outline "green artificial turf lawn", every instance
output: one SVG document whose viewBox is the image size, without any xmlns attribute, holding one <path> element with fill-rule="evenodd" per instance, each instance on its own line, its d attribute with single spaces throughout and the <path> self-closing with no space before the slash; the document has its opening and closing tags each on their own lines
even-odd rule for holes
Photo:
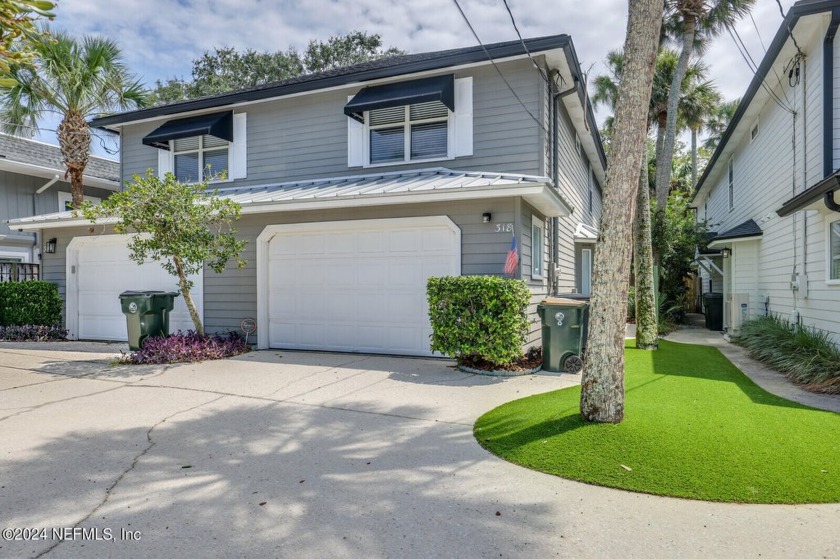
<svg viewBox="0 0 840 559">
<path fill-rule="evenodd" d="M 658 352 L 626 349 L 626 396 L 624 421 L 619 424 L 587 424 L 579 415 L 579 386 L 509 402 L 481 416 L 475 424 L 475 436 L 481 445 L 504 459 L 532 469 L 588 483 L 646 493 L 712 501 L 755 503 L 819 503 L 840 501 L 840 414 L 813 409 L 769 394 L 753 383 L 714 348 L 661 341 Z"/>
</svg>

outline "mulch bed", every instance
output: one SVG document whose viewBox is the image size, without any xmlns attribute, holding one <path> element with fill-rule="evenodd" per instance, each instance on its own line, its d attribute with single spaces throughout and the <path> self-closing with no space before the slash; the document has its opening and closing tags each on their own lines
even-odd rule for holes
<svg viewBox="0 0 840 559">
<path fill-rule="evenodd" d="M 480 371 L 495 372 L 502 371 L 507 372 L 524 374 L 532 372 L 542 366 L 543 360 L 541 347 L 533 347 L 519 360 L 506 364 L 499 364 L 487 361 L 477 356 L 471 356 L 460 359 L 459 365 Z"/>
</svg>

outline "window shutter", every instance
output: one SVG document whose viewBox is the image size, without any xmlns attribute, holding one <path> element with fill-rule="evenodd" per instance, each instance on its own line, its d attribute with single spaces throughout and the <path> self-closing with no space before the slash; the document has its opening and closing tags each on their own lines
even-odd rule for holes
<svg viewBox="0 0 840 559">
<path fill-rule="evenodd" d="M 471 76 L 466 78 L 456 79 L 454 83 L 455 91 L 454 134 L 454 157 L 470 156 L 473 155 L 473 80 Z"/>
<path fill-rule="evenodd" d="M 247 113 L 237 113 L 233 115 L 233 141 L 230 146 L 230 179 L 242 179 L 247 177 Z"/>
<path fill-rule="evenodd" d="M 172 151 L 162 149 L 158 150 L 158 174 L 159 178 L 163 179 L 165 174 L 169 172 L 174 172 L 173 165 L 173 155 Z"/>
<path fill-rule="evenodd" d="M 363 167 L 365 163 L 364 143 L 365 145 L 365 129 L 364 124 L 359 122 L 352 118 L 346 117 L 347 123 L 348 164 L 348 167 Z M 348 102 L 355 96 L 348 96 Z"/>
</svg>

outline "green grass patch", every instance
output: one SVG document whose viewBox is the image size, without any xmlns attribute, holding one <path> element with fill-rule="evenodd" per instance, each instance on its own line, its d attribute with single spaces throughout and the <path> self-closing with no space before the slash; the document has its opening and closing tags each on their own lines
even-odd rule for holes
<svg viewBox="0 0 840 559">
<path fill-rule="evenodd" d="M 621 425 L 584 423 L 579 414 L 580 387 L 574 387 L 510 402 L 483 415 L 475 422 L 475 436 L 482 446 L 501 457 L 522 466 L 582 482 L 652 494 L 713 501 L 753 503 L 820 503 L 840 501 L 840 414 L 814 409 L 777 397 L 759 388 L 714 348 L 661 341 L 659 351 L 626 350 L 626 415 Z"/>
</svg>

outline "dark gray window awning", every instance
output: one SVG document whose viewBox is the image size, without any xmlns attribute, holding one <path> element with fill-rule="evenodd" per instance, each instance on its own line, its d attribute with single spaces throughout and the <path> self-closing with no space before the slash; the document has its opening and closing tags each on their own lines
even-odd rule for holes
<svg viewBox="0 0 840 559">
<path fill-rule="evenodd" d="M 371 110 L 427 102 L 440 101 L 454 112 L 454 75 L 447 75 L 420 79 L 377 86 L 370 86 L 363 89 L 345 106 L 344 111 L 346 115 L 360 122 L 364 122 L 363 112 Z"/>
<path fill-rule="evenodd" d="M 184 138 L 207 135 L 211 135 L 229 141 L 233 141 L 233 111 L 226 111 L 220 113 L 216 113 L 168 121 L 143 138 L 141 143 L 160 149 L 169 150 L 169 141 Z"/>
</svg>

